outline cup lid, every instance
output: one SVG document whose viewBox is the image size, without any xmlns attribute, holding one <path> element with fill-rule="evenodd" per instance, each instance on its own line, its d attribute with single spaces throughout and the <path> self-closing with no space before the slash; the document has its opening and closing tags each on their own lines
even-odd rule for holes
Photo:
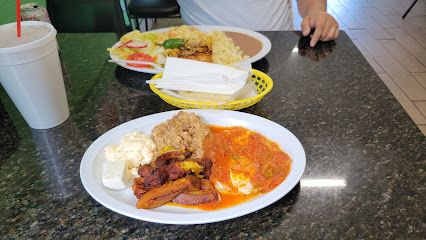
<svg viewBox="0 0 426 240">
<path fill-rule="evenodd" d="M 26 51 L 30 49 L 35 48 L 42 45 L 53 38 L 56 37 L 56 29 L 50 23 L 39 21 L 23 21 L 20 26 L 43 26 L 49 28 L 50 30 L 47 34 L 38 38 L 36 38 L 32 41 L 15 46 L 3 47 L 0 44 L 0 54 L 6 54 L 10 53 Z M 13 23 L 6 24 L 0 26 L 0 36 L 2 31 L 7 34 L 13 33 L 16 34 L 17 23 L 15 22 Z M 24 38 L 24 32 L 22 38 Z"/>
</svg>

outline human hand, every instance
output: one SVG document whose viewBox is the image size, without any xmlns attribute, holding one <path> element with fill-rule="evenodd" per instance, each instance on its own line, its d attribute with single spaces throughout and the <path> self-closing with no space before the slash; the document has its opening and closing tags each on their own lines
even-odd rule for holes
<svg viewBox="0 0 426 240">
<path fill-rule="evenodd" d="M 306 16 L 301 23 L 301 27 L 303 36 L 308 36 L 313 28 L 315 31 L 311 36 L 310 47 L 314 47 L 318 41 L 328 41 L 333 40 L 337 38 L 339 34 L 339 25 L 335 19 L 329 14 L 325 12 L 321 11 L 315 11 Z"/>
</svg>

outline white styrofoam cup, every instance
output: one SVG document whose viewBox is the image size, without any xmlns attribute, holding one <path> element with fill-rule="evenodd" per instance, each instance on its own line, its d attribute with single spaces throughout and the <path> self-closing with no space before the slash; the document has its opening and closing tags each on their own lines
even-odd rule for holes
<svg viewBox="0 0 426 240">
<path fill-rule="evenodd" d="M 26 44 L 10 47 L 0 48 L 0 82 L 30 127 L 37 129 L 48 129 L 59 125 L 65 121 L 70 115 L 58 51 L 56 37 L 57 30 L 49 23 L 36 21 L 23 21 L 21 26 L 45 26 L 50 30 L 48 34 L 39 39 Z M 18 27 L 16 23 L 12 23 L 0 26 L 0 31 Z"/>
</svg>

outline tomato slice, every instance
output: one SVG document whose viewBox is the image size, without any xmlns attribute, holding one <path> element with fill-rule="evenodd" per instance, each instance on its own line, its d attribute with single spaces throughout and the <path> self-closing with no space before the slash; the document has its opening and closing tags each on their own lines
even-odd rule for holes
<svg viewBox="0 0 426 240">
<path fill-rule="evenodd" d="M 149 55 L 144 53 L 137 52 L 132 54 L 127 57 L 127 60 L 134 61 L 140 61 L 149 62 L 153 62 L 153 58 Z M 131 67 L 142 68 L 147 68 L 152 66 L 145 64 L 139 64 L 127 63 L 127 65 Z"/>
</svg>

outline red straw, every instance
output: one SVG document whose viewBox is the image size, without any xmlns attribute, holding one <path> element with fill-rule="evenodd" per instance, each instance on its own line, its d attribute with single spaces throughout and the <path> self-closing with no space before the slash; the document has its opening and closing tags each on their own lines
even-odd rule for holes
<svg viewBox="0 0 426 240">
<path fill-rule="evenodd" d="M 21 37 L 21 11 L 20 7 L 21 5 L 20 0 L 16 0 L 16 8 L 17 24 L 17 37 Z"/>
</svg>

